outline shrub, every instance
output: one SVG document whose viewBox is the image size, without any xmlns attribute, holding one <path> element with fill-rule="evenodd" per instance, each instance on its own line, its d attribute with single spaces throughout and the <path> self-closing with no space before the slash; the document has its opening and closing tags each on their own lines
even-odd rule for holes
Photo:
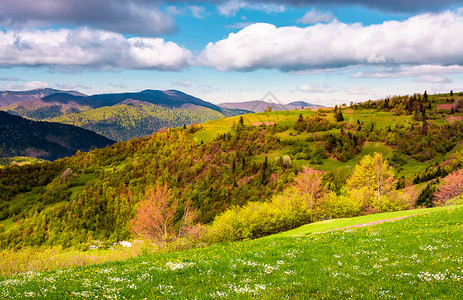
<svg viewBox="0 0 463 300">
<path fill-rule="evenodd" d="M 286 230 L 302 225 L 311 221 L 312 212 L 307 206 L 306 199 L 300 196 L 299 192 L 292 186 L 281 194 L 273 196 L 269 202 L 250 202 L 242 207 L 234 206 L 216 217 L 205 233 L 205 241 L 214 243 L 217 242 L 226 242 L 247 239 L 256 238 Z"/>
<path fill-rule="evenodd" d="M 341 191 L 341 195 L 337 195 L 334 191 L 331 191 L 325 196 L 320 204 L 319 208 L 321 211 L 321 215 L 328 218 L 339 218 L 352 217 L 357 216 L 361 214 L 363 210 L 363 199 L 357 195 L 348 192 L 344 189 Z"/>
<path fill-rule="evenodd" d="M 410 194 L 406 192 L 400 191 L 396 191 L 386 195 L 384 195 L 379 198 L 373 198 L 371 206 L 372 206 L 372 209 L 378 212 L 390 212 L 403 210 L 410 206 Z"/>
</svg>

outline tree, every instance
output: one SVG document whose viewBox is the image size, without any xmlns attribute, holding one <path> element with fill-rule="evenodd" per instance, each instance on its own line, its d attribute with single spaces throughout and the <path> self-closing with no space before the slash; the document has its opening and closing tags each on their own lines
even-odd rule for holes
<svg viewBox="0 0 463 300">
<path fill-rule="evenodd" d="M 273 107 L 269 106 L 265 109 L 264 113 L 265 111 L 267 113 L 268 112 L 272 112 L 272 108 Z"/>
<path fill-rule="evenodd" d="M 389 166 L 387 162 L 383 157 L 381 153 L 376 153 L 372 156 L 368 155 L 362 158 L 356 166 L 347 182 L 347 187 L 349 190 L 366 188 L 367 189 L 374 192 L 376 200 L 394 190 L 397 183 L 394 173 L 393 168 Z"/>
<path fill-rule="evenodd" d="M 460 169 L 451 173 L 444 178 L 441 185 L 437 187 L 437 190 L 434 194 L 435 197 L 434 204 L 439 205 L 444 205 L 447 201 L 451 199 L 459 196 L 463 194 L 463 169 Z"/>
<path fill-rule="evenodd" d="M 321 199 L 325 194 L 327 189 L 323 184 L 323 176 L 321 172 L 304 166 L 303 171 L 301 171 L 295 179 L 295 183 L 294 186 L 301 196 L 305 198 L 308 208 L 312 209 L 314 204 L 317 199 Z"/>
<path fill-rule="evenodd" d="M 161 185 L 157 182 L 155 186 L 151 186 L 146 190 L 145 198 L 138 206 L 136 215 L 132 222 L 132 231 L 137 235 L 152 241 L 162 248 L 167 243 L 179 238 L 183 237 L 189 233 L 193 227 L 193 223 L 196 218 L 196 212 L 188 201 L 185 205 L 183 217 L 180 221 L 180 227 L 177 234 L 175 228 L 175 216 L 178 204 L 178 201 L 172 196 L 171 192 L 167 186 L 167 184 Z"/>
</svg>

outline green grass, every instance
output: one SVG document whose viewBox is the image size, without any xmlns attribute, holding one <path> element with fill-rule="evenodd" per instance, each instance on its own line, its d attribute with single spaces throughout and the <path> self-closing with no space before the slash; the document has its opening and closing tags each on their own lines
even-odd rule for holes
<svg viewBox="0 0 463 300">
<path fill-rule="evenodd" d="M 333 219 L 307 224 L 295 229 L 273 235 L 265 238 L 284 237 L 294 237 L 334 230 L 350 226 L 383 220 L 410 216 L 434 212 L 443 211 L 456 208 L 454 207 L 439 207 L 435 208 L 430 208 L 411 210 L 383 213 L 373 214 L 364 216 L 349 218 Z"/>
<path fill-rule="evenodd" d="M 25 297 L 56 299 L 103 298 L 120 299 L 134 298 L 160 299 L 286 299 L 365 299 L 388 298 L 411 299 L 456 299 L 461 297 L 463 250 L 463 207 L 452 209 L 430 210 L 428 214 L 421 214 L 397 221 L 295 237 L 274 236 L 251 241 L 215 245 L 211 247 L 175 253 L 142 256 L 124 261 L 46 272 L 30 272 L 14 276 L 0 278 L 0 298 L 27 298 Z M 324 225 L 317 230 L 326 230 L 328 226 Z M 347 224 L 340 221 L 335 227 Z M 371 216 L 364 220 L 373 220 Z"/>
</svg>

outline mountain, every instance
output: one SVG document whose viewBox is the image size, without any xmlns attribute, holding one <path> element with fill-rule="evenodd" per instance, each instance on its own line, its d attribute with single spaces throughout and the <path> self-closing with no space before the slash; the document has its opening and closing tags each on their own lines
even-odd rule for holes
<svg viewBox="0 0 463 300">
<path fill-rule="evenodd" d="M 94 131 L 113 140 L 129 140 L 134 137 L 146 136 L 164 127 L 177 127 L 185 124 L 200 123 L 215 119 L 249 113 L 243 110 L 222 108 L 203 100 L 176 90 L 161 91 L 157 90 L 146 90 L 134 93 L 102 94 L 89 96 L 59 92 L 54 93 L 39 99 L 26 100 L 2 107 L 0 109 L 9 113 L 35 120 L 47 120 L 77 126 Z"/>
<path fill-rule="evenodd" d="M 74 91 L 64 91 L 48 88 L 43 89 L 37 89 L 29 91 L 0 91 L 0 107 L 10 105 L 19 102 L 24 101 L 28 101 L 40 99 L 51 95 L 56 93 L 73 95 L 76 96 L 86 96 L 80 92 Z"/>
<path fill-rule="evenodd" d="M 295 101 L 288 104 L 289 105 L 301 108 L 302 109 L 310 108 L 311 109 L 316 109 L 324 107 L 325 106 L 310 103 L 303 101 Z"/>
<path fill-rule="evenodd" d="M 51 119 L 51 121 L 78 126 L 98 133 L 109 138 L 119 141 L 127 141 L 135 137 L 148 136 L 163 128 L 177 127 L 194 123 L 197 124 L 216 119 L 224 118 L 224 114 L 215 110 L 205 107 L 192 104 L 184 104 L 179 107 L 169 107 L 158 105 L 143 101 L 129 99 L 113 106 L 107 106 L 69 114 L 64 114 Z"/>
<path fill-rule="evenodd" d="M 300 109 L 305 109 L 307 108 L 312 109 L 316 109 L 324 106 L 312 104 L 301 101 L 293 102 L 289 104 L 280 104 L 268 102 L 260 100 L 254 100 L 256 101 L 239 102 L 229 103 L 225 103 L 219 104 L 219 107 L 225 108 L 227 109 L 242 110 L 254 112 L 264 112 L 268 107 L 272 107 L 272 111 L 286 111 Z"/>
<path fill-rule="evenodd" d="M 87 151 L 94 148 L 100 148 L 105 147 L 115 142 L 95 133 L 75 126 L 49 122 L 34 121 L 0 111 L 0 157 L 26 156 L 52 160 L 75 154 L 78 150 L 83 151 Z"/>
</svg>

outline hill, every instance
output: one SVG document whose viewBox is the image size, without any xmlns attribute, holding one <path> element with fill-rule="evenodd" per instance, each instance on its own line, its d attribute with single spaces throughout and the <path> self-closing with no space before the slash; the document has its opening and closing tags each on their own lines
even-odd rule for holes
<svg viewBox="0 0 463 300">
<path fill-rule="evenodd" d="M 10 105 L 19 102 L 24 101 L 28 101 L 37 100 L 42 98 L 56 93 L 73 95 L 76 96 L 86 96 L 80 92 L 74 91 L 64 91 L 53 89 L 47 88 L 45 89 L 39 89 L 28 91 L 0 91 L 0 107 Z"/>
<path fill-rule="evenodd" d="M 101 148 L 112 144 L 115 142 L 93 132 L 73 126 L 48 122 L 42 122 L 29 120 L 0 111 L 0 157 L 26 156 L 52 160 L 75 154 L 78 150 L 83 151 L 87 151 L 94 148 Z"/>
<path fill-rule="evenodd" d="M 215 120 L 202 124 L 162 130 L 150 136 L 119 143 L 106 148 L 83 153 L 51 163 L 34 164 L 17 167 L 4 167 L 0 169 L 0 219 L 6 230 L 0 234 L 0 247 L 5 248 L 44 245 L 60 245 L 87 248 L 93 240 L 115 242 L 133 237 L 130 223 L 136 212 L 138 203 L 149 197 L 151 188 L 157 184 L 165 184 L 177 203 L 175 220 L 180 222 L 181 216 L 188 207 L 196 208 L 197 221 L 209 225 L 220 213 L 233 211 L 234 207 L 257 208 L 259 203 L 274 203 L 274 196 L 291 192 L 291 186 L 305 174 L 302 165 L 319 171 L 322 185 L 328 194 L 321 203 L 335 207 L 332 211 L 322 207 L 315 207 L 312 217 L 285 224 L 286 229 L 302 222 L 347 214 L 356 215 L 406 207 L 403 202 L 398 206 L 379 205 L 384 201 L 392 199 L 405 199 L 407 207 L 434 206 L 433 194 L 437 186 L 437 180 L 463 167 L 463 113 L 459 107 L 463 96 L 435 95 L 430 96 L 417 94 L 353 104 L 349 107 L 327 109 L 258 113 Z M 383 196 L 373 205 L 368 193 L 352 196 L 347 184 L 353 170 L 365 157 L 378 152 L 393 168 L 394 178 L 390 180 L 393 193 L 403 193 L 404 197 Z M 352 210 L 335 210 L 337 206 L 347 205 L 351 199 L 366 199 Z M 243 234 L 267 235 L 269 226 L 263 224 Z M 71 172 L 72 176 L 62 176 Z M 305 199 L 298 196 L 293 199 Z"/>
<path fill-rule="evenodd" d="M 76 268 L 68 268 L 50 272 L 29 272 L 1 278 L 0 283 L 3 287 L 0 293 L 1 298 L 21 298 L 25 295 L 36 297 L 65 299 L 78 297 L 127 299 L 132 297 L 155 298 L 174 297 L 178 299 L 197 297 L 203 299 L 227 298 L 238 299 L 279 299 L 286 297 L 293 299 L 323 298 L 334 299 L 354 298 L 373 299 L 388 297 L 410 299 L 456 299 L 460 297 L 461 263 L 463 256 L 461 221 L 463 217 L 463 208 L 457 208 L 442 210 L 429 210 L 425 213 L 393 221 L 397 217 L 394 213 L 377 217 L 391 221 L 375 225 L 361 226 L 364 221 L 351 219 L 331 220 L 333 231 L 312 233 L 309 229 L 305 234 L 297 236 L 271 236 L 258 240 L 215 245 L 211 247 L 180 252 L 145 255 L 122 261 Z M 350 222 L 359 226 L 344 229 L 342 224 Z M 92 252 L 87 255 L 103 257 L 99 252 Z M 326 221 L 311 227 L 326 226 Z M 45 289 L 52 282 L 56 288 Z M 124 250 L 111 251 L 113 256 Z M 56 258 L 47 259 L 51 264 Z"/>
<path fill-rule="evenodd" d="M 78 126 L 87 129 L 92 130 L 111 139 L 118 140 L 129 140 L 134 137 L 146 136 L 164 127 L 175 127 L 208 121 L 215 119 L 247 113 L 247 111 L 232 109 L 221 108 L 211 103 L 175 90 L 162 91 L 152 90 L 147 90 L 137 93 L 103 94 L 89 96 L 77 95 L 66 93 L 53 93 L 42 98 L 22 101 L 0 108 L 10 113 L 35 120 L 45 120 Z"/>
<path fill-rule="evenodd" d="M 284 104 L 274 103 L 258 100 L 254 100 L 256 101 L 238 102 L 224 103 L 217 105 L 223 108 L 232 109 L 238 109 L 246 111 L 257 112 L 263 112 L 270 107 L 272 108 L 272 111 L 289 111 L 299 109 L 318 109 L 324 106 L 312 104 L 301 101 L 293 102 L 289 104 Z"/>
</svg>

